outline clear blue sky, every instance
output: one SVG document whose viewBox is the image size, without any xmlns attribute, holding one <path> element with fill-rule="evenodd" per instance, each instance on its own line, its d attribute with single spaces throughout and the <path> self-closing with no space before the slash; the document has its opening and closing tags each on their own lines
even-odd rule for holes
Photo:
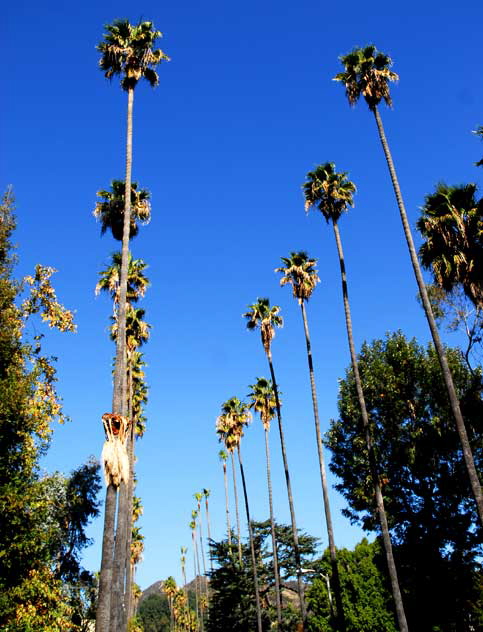
<svg viewBox="0 0 483 632">
<path fill-rule="evenodd" d="M 127 2 L 43 3 L 21 0 L 5 7 L 1 38 L 4 51 L 0 173 L 4 185 L 13 184 L 17 203 L 20 274 L 29 272 L 37 261 L 59 269 L 54 281 L 63 302 L 77 312 L 78 334 L 49 336 L 48 347 L 59 359 L 59 388 L 72 423 L 57 429 L 44 467 L 68 472 L 103 447 L 102 414 L 110 409 L 112 345 L 106 335 L 111 307 L 107 298 L 93 296 L 98 274 L 118 245 L 108 234 L 103 239 L 92 215 L 97 191 L 124 177 L 126 97 L 115 80 L 109 84 L 98 69 L 95 45 L 102 39 L 103 25 L 116 18 L 149 19 L 165 34 L 161 46 L 173 59 L 159 68 L 160 86 L 154 91 L 142 84 L 135 90 L 133 178 L 152 192 L 153 220 L 132 243 L 133 256 L 146 259 L 152 286 L 143 304 L 153 328 L 151 341 L 145 349 L 150 389 L 147 435 L 138 443 L 138 490 L 146 509 L 141 521 L 146 540 L 145 560 L 137 574 L 142 587 L 173 574 L 180 581 L 179 546 L 190 544 L 189 523 L 194 491 L 210 487 L 213 537 L 221 538 L 224 527 L 223 481 L 214 426 L 221 402 L 234 395 L 244 397 L 255 377 L 268 374 L 258 334 L 247 332 L 240 314 L 261 295 L 281 305 L 286 327 L 278 332 L 272 348 L 278 380 L 284 395 L 284 416 L 298 525 L 326 543 L 304 343 L 299 310 L 288 288 L 280 288 L 274 270 L 291 250 L 305 249 L 319 260 L 321 283 L 308 306 L 323 428 L 336 413 L 337 383 L 349 362 L 334 237 L 319 214 L 305 216 L 301 188 L 306 173 L 319 163 L 333 161 L 357 183 L 356 207 L 341 221 L 357 345 L 399 328 L 425 344 L 429 336 L 416 292 L 395 203 L 374 122 L 364 103 L 350 110 L 341 86 L 330 80 L 340 69 L 337 58 L 355 46 L 372 43 L 392 57 L 401 82 L 392 89 L 395 109 L 382 111 L 412 226 L 425 196 L 440 179 L 453 183 L 481 180 L 481 172 L 473 166 L 483 149 L 471 131 L 483 123 L 481 47 L 482 3 L 475 1 L 385 3 L 375 8 L 360 2 L 333 3 L 280 1 L 144 3 L 135 11 Z M 268 517 L 262 427 L 258 419 L 247 432 L 243 447 L 253 518 Z M 276 519 L 290 522 L 276 432 L 272 434 Z M 333 493 L 337 546 L 352 546 L 363 534 L 339 515 L 344 502 Z M 85 556 L 92 571 L 99 567 L 102 518 L 90 529 L 95 542 Z"/>
</svg>

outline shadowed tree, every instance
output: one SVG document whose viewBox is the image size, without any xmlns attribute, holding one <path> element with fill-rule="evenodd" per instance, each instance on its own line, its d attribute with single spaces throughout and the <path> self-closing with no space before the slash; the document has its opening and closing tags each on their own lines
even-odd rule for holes
<svg viewBox="0 0 483 632">
<path fill-rule="evenodd" d="M 421 216 L 417 223 L 417 227 L 425 241 L 420 248 L 419 253 L 423 267 L 431 271 L 437 285 L 449 293 L 460 284 L 466 295 L 477 308 L 483 309 L 483 200 L 476 200 L 477 187 L 474 183 L 460 186 L 449 186 L 441 182 L 434 193 L 426 196 Z"/>
<path fill-rule="evenodd" d="M 288 499 L 290 511 L 294 543 L 294 550 L 297 567 L 297 583 L 302 619 L 305 624 L 306 612 L 304 597 L 304 591 L 301 574 L 300 554 L 294 505 L 283 429 L 278 387 L 275 377 L 271 349 L 271 342 L 275 334 L 274 326 L 281 327 L 284 319 L 279 315 L 280 306 L 270 306 L 269 298 L 258 298 L 256 303 L 249 306 L 249 311 L 242 315 L 247 319 L 247 328 L 251 330 L 260 329 L 262 342 L 268 361 L 275 398 L 279 432 L 284 468 Z"/>
<path fill-rule="evenodd" d="M 330 555 L 332 570 L 333 588 L 335 595 L 337 607 L 337 624 L 340 631 L 345 631 L 345 624 L 337 560 L 337 556 L 332 522 L 326 472 L 323 450 L 323 445 L 320 428 L 319 414 L 309 329 L 305 305 L 311 296 L 313 291 L 320 280 L 315 267 L 317 263 L 316 259 L 311 259 L 305 251 L 291 252 L 288 258 L 281 258 L 284 265 L 275 270 L 283 275 L 279 284 L 284 285 L 291 284 L 293 295 L 297 300 L 301 308 L 306 343 L 312 399 L 320 475 L 321 480 Z"/>
<path fill-rule="evenodd" d="M 248 395 L 250 402 L 249 407 L 259 413 L 265 432 L 265 444 L 268 492 L 271 531 L 273 563 L 274 567 L 275 594 L 278 628 L 281 629 L 282 621 L 282 605 L 280 585 L 280 577 L 278 565 L 278 559 L 273 508 L 270 458 L 269 437 L 270 424 L 276 415 L 276 402 L 272 382 L 263 377 L 258 379 L 255 384 L 249 385 L 251 391 Z"/>
<path fill-rule="evenodd" d="M 244 427 L 250 423 L 251 415 L 247 404 L 236 397 L 232 397 L 223 403 L 222 408 L 222 413 L 217 419 L 217 431 L 220 437 L 220 441 L 224 441 L 228 449 L 237 450 L 243 489 L 250 545 L 255 597 L 257 616 L 257 624 L 258 632 L 262 632 L 262 620 L 257 568 L 252 528 L 249 509 L 248 497 L 245 477 L 240 447 L 240 443 L 244 433 Z"/>
<path fill-rule="evenodd" d="M 113 392 L 113 413 L 125 415 L 127 411 L 125 380 L 126 374 L 125 329 L 129 238 L 131 225 L 132 155 L 132 130 L 134 90 L 139 80 L 144 78 L 153 86 L 157 85 L 159 80 L 155 68 L 157 64 L 168 57 L 160 50 L 154 48 L 156 40 L 162 34 L 153 28 L 152 22 L 141 22 L 137 25 L 131 25 L 128 20 L 117 20 L 105 26 L 106 31 L 102 42 L 96 47 L 101 53 L 100 68 L 108 79 L 117 76 L 121 76 L 121 86 L 128 94 L 126 146 L 126 172 L 125 177 L 124 210 L 119 301 L 119 325 L 116 346 L 116 357 Z M 123 571 L 126 567 L 126 524 L 128 520 L 126 494 L 122 482 L 118 514 L 121 530 L 114 544 L 114 521 L 106 519 L 104 528 L 98 602 L 96 621 L 96 632 L 119 632 L 127 627 L 123 610 Z M 112 508 L 116 503 L 116 489 L 109 485 L 106 495 L 106 516 L 113 514 Z"/>
<path fill-rule="evenodd" d="M 307 212 L 311 207 L 320 210 L 327 222 L 331 222 L 333 226 L 341 272 L 343 299 L 348 340 L 353 374 L 355 380 L 367 451 L 376 507 L 380 524 L 392 590 L 401 632 L 407 632 L 408 630 L 396 566 L 393 554 L 393 550 L 381 486 L 368 415 L 356 355 L 353 334 L 344 257 L 338 224 L 340 217 L 353 203 L 353 194 L 356 189 L 354 183 L 347 179 L 345 172 L 337 173 L 333 162 L 318 166 L 314 171 L 307 173 L 307 180 L 304 185 L 305 207 Z"/>
<path fill-rule="evenodd" d="M 130 304 L 137 302 L 139 298 L 144 296 L 146 291 L 150 283 L 144 272 L 148 266 L 142 259 L 133 259 L 131 253 L 129 253 L 128 260 L 128 270 L 126 300 Z M 103 270 L 99 274 L 99 280 L 95 288 L 96 295 L 103 291 L 108 292 L 113 300 L 114 313 L 116 312 L 119 301 L 121 254 L 120 252 L 116 252 L 111 255 L 111 263 Z"/>
<path fill-rule="evenodd" d="M 389 87 L 389 82 L 398 80 L 398 75 L 391 70 L 392 59 L 372 46 L 356 49 L 339 58 L 346 70 L 336 75 L 335 79 L 345 85 L 347 97 L 350 105 L 354 105 L 362 95 L 374 115 L 396 198 L 412 265 L 425 313 L 439 360 L 461 443 L 466 465 L 472 488 L 478 508 L 480 520 L 483 525 L 483 494 L 474 461 L 458 398 L 449 366 L 440 338 L 424 281 L 422 275 L 393 161 L 378 108 L 379 104 L 383 99 L 388 106 L 392 105 Z"/>
<path fill-rule="evenodd" d="M 111 183 L 111 190 L 101 190 L 96 193 L 99 199 L 92 214 L 101 222 L 101 235 L 110 230 L 115 240 L 122 241 L 123 236 L 125 197 L 125 182 L 121 180 L 113 180 Z M 150 196 L 150 192 L 145 189 L 138 190 L 138 184 L 132 181 L 131 186 L 130 209 L 131 207 L 129 236 L 130 240 L 138 234 L 139 230 L 138 222 L 142 224 L 147 224 L 150 220 L 151 215 Z"/>
</svg>

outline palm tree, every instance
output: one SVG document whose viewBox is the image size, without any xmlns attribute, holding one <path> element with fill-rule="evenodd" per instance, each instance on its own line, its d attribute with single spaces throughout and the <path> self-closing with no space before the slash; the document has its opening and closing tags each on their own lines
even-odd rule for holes
<svg viewBox="0 0 483 632">
<path fill-rule="evenodd" d="M 241 542 L 240 525 L 237 488 L 236 479 L 236 473 L 234 455 L 235 444 L 232 442 L 230 434 L 228 432 L 229 428 L 224 426 L 222 422 L 223 420 L 218 417 L 216 424 L 216 431 L 219 437 L 219 441 L 224 443 L 226 449 L 231 458 L 234 493 L 235 509 L 237 528 L 238 557 L 240 566 L 242 566 L 242 553 Z M 231 550 L 231 540 L 230 529 L 228 532 L 228 539 L 230 548 Z M 228 496 L 226 491 L 227 520 L 228 522 Z M 224 463 L 224 473 L 226 473 L 226 467 Z M 224 451 L 219 452 L 222 459 L 221 453 Z"/>
<path fill-rule="evenodd" d="M 278 627 L 280 631 L 282 624 L 282 605 L 278 559 L 273 508 L 270 459 L 269 438 L 270 422 L 276 417 L 276 403 L 272 382 L 262 377 L 257 379 L 256 383 L 248 386 L 252 389 L 248 396 L 252 400 L 248 406 L 259 414 L 265 431 L 265 445 L 266 457 L 267 479 L 272 545 L 272 552 L 274 568 L 275 586 L 275 596 Z"/>
<path fill-rule="evenodd" d="M 144 273 L 148 266 L 142 259 L 133 259 L 131 253 L 128 254 L 128 270 L 126 300 L 130 304 L 137 302 L 145 293 L 150 284 L 150 282 Z M 95 288 L 96 295 L 103 291 L 109 293 L 113 299 L 114 313 L 116 312 L 119 301 L 121 257 L 121 252 L 116 252 L 111 255 L 111 263 L 103 270 L 99 274 L 99 280 Z"/>
<path fill-rule="evenodd" d="M 123 235 L 125 200 L 124 198 L 126 186 L 124 181 L 120 180 L 111 180 L 111 190 L 99 190 L 96 195 L 99 199 L 96 204 L 93 214 L 101 223 L 101 235 L 110 230 L 115 240 L 122 241 Z M 151 217 L 150 192 L 145 189 L 138 190 L 138 184 L 132 181 L 130 204 L 131 211 L 130 218 L 129 238 L 131 239 L 137 235 L 139 231 L 138 223 L 145 224 L 149 223 Z"/>
<path fill-rule="evenodd" d="M 124 212 L 119 301 L 119 326 L 116 344 L 116 357 L 112 405 L 113 413 L 125 415 L 127 409 L 125 379 L 126 373 L 125 332 L 128 253 L 131 222 L 132 121 L 134 89 L 140 79 L 145 78 L 153 87 L 159 82 L 155 67 L 160 61 L 169 58 L 160 50 L 154 49 L 155 40 L 162 34 L 153 28 L 152 22 L 141 22 L 133 27 L 128 20 L 118 20 L 107 26 L 103 41 L 96 47 L 101 53 L 99 65 L 109 80 L 114 76 L 121 76 L 121 87 L 128 93 L 125 188 L 124 199 Z M 126 627 L 123 617 L 122 590 L 122 573 L 125 568 L 126 544 L 127 502 L 120 503 L 118 514 L 118 524 L 121 529 L 114 546 L 114 520 L 110 517 L 115 511 L 117 490 L 108 488 L 106 495 L 106 516 L 104 529 L 96 622 L 96 632 L 118 632 Z M 121 499 L 126 496 L 121 483 Z"/>
<path fill-rule="evenodd" d="M 250 544 L 254 583 L 257 618 L 257 624 L 258 632 L 262 632 L 262 624 L 257 567 L 254 545 L 253 534 L 250 516 L 246 483 L 240 447 L 240 443 L 244 433 L 244 427 L 250 423 L 251 415 L 247 404 L 236 397 L 232 397 L 222 404 L 222 413 L 217 420 L 217 429 L 220 436 L 220 440 L 223 440 L 228 450 L 237 450 L 243 489 Z"/>
<path fill-rule="evenodd" d="M 227 476 L 227 469 L 226 462 L 228 455 L 226 451 L 220 449 L 219 453 L 219 457 L 222 462 L 224 479 L 225 497 L 226 514 L 227 530 L 228 546 L 231 554 L 231 529 L 229 513 L 228 487 Z"/>
<path fill-rule="evenodd" d="M 203 497 L 203 492 L 198 492 L 194 494 L 194 497 L 197 502 L 197 513 L 199 520 L 200 531 L 199 534 L 201 552 L 202 552 L 203 571 L 204 577 L 206 574 L 206 566 L 203 539 L 202 515 L 201 506 L 201 501 Z"/>
<path fill-rule="evenodd" d="M 162 590 L 166 595 L 168 600 L 168 604 L 170 613 L 170 632 L 174 632 L 175 627 L 174 606 L 174 599 L 178 591 L 176 583 L 173 577 L 169 576 L 163 583 Z"/>
<path fill-rule="evenodd" d="M 344 308 L 351 361 L 359 402 L 364 430 L 370 470 L 374 491 L 377 509 L 387 561 L 391 584 L 399 625 L 401 632 L 407 632 L 408 628 L 393 554 L 392 546 L 374 450 L 367 410 L 359 372 L 352 331 L 352 322 L 349 301 L 344 257 L 338 224 L 341 214 L 353 205 L 353 194 L 356 189 L 354 183 L 347 179 L 345 172 L 336 173 L 334 163 L 328 163 L 318 166 L 314 171 L 307 173 L 307 180 L 304 185 L 305 207 L 307 211 L 311 208 L 319 208 L 327 222 L 332 221 L 339 259 L 341 274 Z"/>
<path fill-rule="evenodd" d="M 293 295 L 298 301 L 301 308 L 306 344 L 316 436 L 320 473 L 322 488 L 329 548 L 337 607 L 338 628 L 342 631 L 346 629 L 342 600 L 340 581 L 337 562 L 337 556 L 332 522 L 322 439 L 320 428 L 318 405 L 313 365 L 310 336 L 305 305 L 320 279 L 315 268 L 317 261 L 310 258 L 305 251 L 291 252 L 288 258 L 281 258 L 284 265 L 275 270 L 283 275 L 280 282 L 282 286 L 288 284 L 292 286 Z"/>
<path fill-rule="evenodd" d="M 297 572 L 297 585 L 303 624 L 305 626 L 306 616 L 306 611 L 301 571 L 301 560 L 292 491 L 283 429 L 278 387 L 275 377 L 271 349 L 271 342 L 275 335 L 274 326 L 281 327 L 284 319 L 279 315 L 280 306 L 270 306 L 269 298 L 258 298 L 256 303 L 249 306 L 249 311 L 242 315 L 247 319 L 247 328 L 251 330 L 260 329 L 262 342 L 268 361 L 275 398 L 279 432 L 284 468 L 288 499 L 291 517 L 295 557 Z"/>
<path fill-rule="evenodd" d="M 192 532 L 192 539 L 194 560 L 195 578 L 196 613 L 197 615 L 197 619 L 202 630 L 203 630 L 203 619 L 200 615 L 200 601 L 201 595 L 200 578 L 201 574 L 199 557 L 196 532 L 197 528 L 197 511 L 192 509 L 192 519 L 189 525 Z"/>
<path fill-rule="evenodd" d="M 182 575 L 183 577 L 183 589 L 186 594 L 187 590 L 186 571 L 186 558 L 187 548 L 182 546 L 181 545 L 180 551 L 181 549 L 181 556 L 180 558 Z"/>
<path fill-rule="evenodd" d="M 202 493 L 205 499 L 205 506 L 207 521 L 208 539 L 210 543 L 211 541 L 211 530 L 210 526 L 209 507 L 208 499 L 210 495 L 210 490 L 205 488 L 203 488 Z M 212 558 L 211 549 L 210 547 L 210 567 L 211 573 L 213 570 L 213 562 Z"/>
<path fill-rule="evenodd" d="M 354 105 L 362 94 L 374 115 L 398 205 L 412 265 L 435 348 L 437 352 L 461 444 L 466 466 L 475 498 L 481 523 L 483 524 L 483 493 L 474 462 L 473 456 L 459 402 L 452 376 L 438 331 L 425 284 L 423 279 L 394 165 L 378 108 L 379 103 L 383 99 L 389 107 L 392 103 L 388 82 L 398 80 L 398 75 L 390 70 L 392 63 L 391 57 L 380 52 L 373 46 L 354 50 L 340 59 L 346 71 L 336 75 L 335 80 L 340 81 L 344 84 L 350 105 Z"/>
<path fill-rule="evenodd" d="M 473 184 L 458 186 L 449 186 L 441 182 L 434 193 L 426 196 L 421 216 L 416 225 L 425 241 L 420 248 L 419 253 L 423 267 L 431 271 L 437 285 L 447 292 L 451 292 L 459 284 L 476 308 L 483 309 L 483 200 L 476 201 L 477 186 Z"/>
</svg>

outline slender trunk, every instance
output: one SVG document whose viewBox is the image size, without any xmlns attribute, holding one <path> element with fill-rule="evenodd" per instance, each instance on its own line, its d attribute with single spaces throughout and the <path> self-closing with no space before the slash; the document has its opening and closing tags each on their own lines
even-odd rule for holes
<svg viewBox="0 0 483 632">
<path fill-rule="evenodd" d="M 237 525 L 238 549 L 238 555 L 239 559 L 240 567 L 242 566 L 242 550 L 241 546 L 240 523 L 239 517 L 238 498 L 236 480 L 236 474 L 234 458 L 233 452 L 230 452 L 231 456 L 233 477 L 234 494 L 235 502 L 236 519 Z"/>
<path fill-rule="evenodd" d="M 115 517 L 111 515 L 116 507 L 117 490 L 114 488 L 106 493 L 105 519 L 97 612 L 96 617 L 96 632 L 106 632 L 110 629 L 114 632 L 119 632 L 119 625 L 123 606 L 121 598 L 121 569 L 126 567 L 121 561 L 125 554 L 125 547 L 121 547 L 125 532 L 125 523 L 121 511 L 125 512 L 125 502 L 121 502 L 121 497 L 126 495 L 124 482 L 120 484 L 118 510 L 117 536 L 122 536 L 114 538 Z M 126 385 L 125 354 L 126 304 L 129 242 L 131 203 L 132 121 L 134 90 L 130 88 L 128 92 L 126 158 L 125 204 L 124 213 L 123 238 L 122 242 L 117 334 L 112 409 L 114 413 L 125 415 L 126 411 L 125 385 Z M 107 534 L 107 529 L 112 529 L 112 534 Z"/>
<path fill-rule="evenodd" d="M 321 433 L 315 380 L 311 347 L 310 335 L 304 299 L 299 299 L 302 314 L 306 343 L 314 418 L 319 464 L 320 475 L 322 487 L 330 558 L 332 571 L 333 591 L 334 589 L 337 611 L 337 629 L 341 632 L 345 632 L 346 628 L 341 589 L 333 527 L 332 521 L 325 463 L 323 451 L 323 445 Z"/>
<path fill-rule="evenodd" d="M 99 580 L 98 602 L 96 616 L 96 632 L 104 632 L 109 629 L 110 613 L 110 603 L 112 580 L 112 572 L 114 541 L 114 532 L 117 496 L 117 489 L 112 483 L 107 487 L 106 494 L 104 524 L 102 548 L 101 570 Z"/>
<path fill-rule="evenodd" d="M 196 577 L 196 583 L 197 587 L 198 599 L 199 619 L 201 632 L 203 632 L 204 628 L 204 624 L 203 611 L 201 605 L 201 599 L 203 590 L 202 581 L 200 560 L 198 547 L 196 533 L 196 528 L 195 526 L 194 535 L 194 543 L 197 568 Z"/>
<path fill-rule="evenodd" d="M 118 328 L 116 342 L 116 360 L 114 382 L 114 411 L 126 417 L 127 412 L 126 331 L 126 304 L 129 246 L 131 206 L 132 137 L 132 130 L 134 89 L 130 87 L 128 91 L 126 157 L 125 199 L 120 282 L 120 294 L 118 316 Z M 113 565 L 110 628 L 110 632 L 120 632 L 126 628 L 124 598 L 126 544 L 127 500 L 127 489 L 125 483 L 121 482 L 119 492 L 118 512 Z"/>
<path fill-rule="evenodd" d="M 202 519 L 201 504 L 202 503 L 198 502 L 198 513 L 199 519 L 200 533 L 199 531 L 200 546 L 202 555 L 203 571 L 203 575 L 206 576 L 206 565 L 204 549 L 203 543 L 202 524 Z"/>
<path fill-rule="evenodd" d="M 480 521 L 483 525 L 483 493 L 476 469 L 471 449 L 452 376 L 440 338 L 422 275 L 407 216 L 395 169 L 382 122 L 378 109 L 374 106 L 373 110 L 381 142 L 383 148 L 401 217 L 412 265 L 435 348 L 437 352 L 455 421 L 461 444 L 464 458 L 473 493 L 476 501 Z"/>
<path fill-rule="evenodd" d="M 275 524 L 273 509 L 270 456 L 269 443 L 269 429 L 267 425 L 265 428 L 265 447 L 266 455 L 267 481 L 269 501 L 270 520 L 271 526 L 272 547 L 274 571 L 275 583 L 275 593 L 278 629 L 281 630 L 282 620 L 282 614 L 281 610 L 282 606 L 278 560 L 277 545 L 276 541 Z"/>
<path fill-rule="evenodd" d="M 210 521 L 209 514 L 208 499 L 209 498 L 205 497 L 205 505 L 207 520 L 207 524 L 208 536 L 210 556 L 210 569 L 212 573 L 213 571 L 213 564 L 211 546 L 210 547 L 211 539 L 211 534 Z"/>
<path fill-rule="evenodd" d="M 196 549 L 196 539 L 195 532 L 193 529 L 192 534 L 193 556 L 194 564 L 195 586 L 195 602 L 196 624 L 196 629 L 199 630 L 200 628 L 199 605 L 199 594 L 198 575 Z"/>
<path fill-rule="evenodd" d="M 397 571 L 393 555 L 392 544 L 380 484 L 380 480 L 374 451 L 373 440 L 371 434 L 368 416 L 358 366 L 353 337 L 351 316 L 348 295 L 347 283 L 343 250 L 337 223 L 333 222 L 334 231 L 340 265 L 341 273 L 344 308 L 349 346 L 352 366 L 361 413 L 364 430 L 371 477 L 373 485 L 378 516 L 381 527 L 382 536 L 396 611 L 400 632 L 408 632 L 408 628 L 398 578 Z"/>
<path fill-rule="evenodd" d="M 301 561 L 293 498 L 285 444 L 282 422 L 281 409 L 278 392 L 278 388 L 275 376 L 272 359 L 271 350 L 269 350 L 267 354 L 272 382 L 275 396 L 277 413 L 278 424 L 285 476 L 293 536 L 295 562 L 296 566 L 298 591 L 302 618 L 302 629 L 305 629 L 306 619 L 306 610 L 304 596 L 304 591 L 301 573 Z"/>
<path fill-rule="evenodd" d="M 227 534 L 229 550 L 231 555 L 231 528 L 229 514 L 229 505 L 228 492 L 227 469 L 226 463 L 224 460 L 223 465 L 224 482 L 225 492 L 226 513 L 227 529 Z"/>
<path fill-rule="evenodd" d="M 133 527 L 133 505 L 134 483 L 134 459 L 135 437 L 135 428 L 133 418 L 132 404 L 133 392 L 132 369 L 131 357 L 129 360 L 128 375 L 128 417 L 131 421 L 131 424 L 128 443 L 128 451 L 130 468 L 127 493 L 128 499 L 126 531 L 126 558 L 125 562 L 126 568 L 126 582 L 125 595 L 126 613 L 127 623 L 134 616 L 133 607 L 131 560 L 132 529 Z"/>
<path fill-rule="evenodd" d="M 249 536 L 253 572 L 255 595 L 257 618 L 257 626 L 258 632 L 262 632 L 262 626 L 261 611 L 258 581 L 258 577 L 256 559 L 254 545 L 253 534 L 249 510 L 248 498 L 247 494 L 246 483 L 241 455 L 240 447 L 238 444 L 237 450 L 243 489 L 245 505 Z"/>
</svg>

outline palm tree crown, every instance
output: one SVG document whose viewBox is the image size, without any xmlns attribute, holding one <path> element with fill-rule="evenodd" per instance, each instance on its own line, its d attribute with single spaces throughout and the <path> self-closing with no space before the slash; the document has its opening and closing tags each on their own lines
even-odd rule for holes
<svg viewBox="0 0 483 632">
<path fill-rule="evenodd" d="M 309 299 L 316 285 L 320 280 L 315 267 L 317 260 L 311 259 L 305 251 L 299 252 L 291 252 L 288 258 L 282 257 L 283 267 L 276 268 L 275 271 L 283 274 L 280 285 L 292 284 L 293 296 L 300 301 Z"/>
<path fill-rule="evenodd" d="M 315 170 L 308 172 L 306 181 L 303 186 L 305 201 L 305 210 L 308 211 L 312 208 L 318 208 L 322 213 L 327 222 L 332 221 L 336 223 L 343 212 L 347 211 L 349 207 L 354 206 L 353 199 L 353 195 L 356 190 L 355 184 L 346 178 L 347 172 L 336 172 L 334 163 L 325 163 L 325 164 L 317 166 Z"/>
<path fill-rule="evenodd" d="M 157 38 L 162 37 L 162 33 L 154 28 L 152 22 L 148 21 L 133 25 L 126 19 L 121 19 L 105 26 L 104 40 L 96 47 L 102 54 L 99 63 L 100 69 L 104 71 L 106 78 L 111 79 L 116 75 L 122 76 L 121 85 L 124 90 L 128 90 L 134 88 L 140 79 L 145 78 L 153 87 L 159 84 L 159 78 L 157 73 L 154 69 L 162 60 L 169 61 L 169 57 L 161 50 L 153 48 Z"/>
<path fill-rule="evenodd" d="M 259 413 L 262 422 L 265 429 L 268 430 L 271 422 L 276 416 L 276 401 L 272 381 L 262 377 L 257 379 L 257 383 L 248 386 L 252 389 L 248 396 L 251 400 L 249 408 Z"/>
<path fill-rule="evenodd" d="M 426 269 L 431 269 L 436 283 L 449 293 L 455 286 L 461 284 L 465 293 L 476 306 L 483 307 L 483 200 L 476 201 L 477 186 L 473 183 L 461 186 L 449 186 L 441 182 L 433 194 L 427 195 L 422 210 L 422 214 L 417 223 L 417 228 L 426 240 L 420 248 L 419 252 L 422 264 Z"/>
<path fill-rule="evenodd" d="M 220 441 L 223 441 L 228 451 L 232 452 L 237 448 L 244 433 L 244 426 L 248 425 L 251 420 L 251 416 L 248 405 L 236 397 L 232 397 L 222 404 L 222 414 L 217 418 L 216 425 L 216 430 Z"/>
<path fill-rule="evenodd" d="M 139 298 L 144 296 L 146 290 L 150 284 L 149 280 L 145 275 L 145 271 L 148 266 L 142 259 L 133 259 L 131 252 L 128 255 L 128 264 L 127 287 L 126 299 L 130 304 L 136 302 Z M 121 252 L 116 252 L 111 255 L 111 264 L 99 273 L 100 278 L 95 288 L 95 293 L 98 294 L 102 291 L 109 292 L 115 304 L 119 303 L 120 286 Z"/>
<path fill-rule="evenodd" d="M 371 110 L 375 109 L 382 99 L 391 107 L 392 103 L 389 88 L 389 81 L 397 81 L 399 77 L 395 72 L 391 71 L 392 61 L 389 56 L 377 50 L 375 46 L 371 45 L 362 48 L 357 48 L 339 58 L 345 68 L 345 72 L 338 73 L 333 80 L 344 83 L 346 90 L 346 95 L 351 106 L 355 105 L 362 94 Z"/>
<path fill-rule="evenodd" d="M 262 341 L 266 354 L 270 353 L 271 342 L 275 334 L 274 326 L 283 327 L 283 318 L 279 315 L 280 309 L 279 305 L 270 307 L 270 302 L 268 298 L 258 298 L 257 303 L 248 306 L 250 310 L 242 316 L 247 319 L 247 328 L 250 330 L 260 328 Z"/>
<path fill-rule="evenodd" d="M 101 223 L 101 236 L 110 228 L 113 238 L 122 242 L 123 234 L 124 217 L 125 207 L 125 182 L 121 180 L 112 180 L 110 191 L 104 190 L 98 191 L 96 195 L 101 198 L 96 204 L 93 214 Z M 151 216 L 150 193 L 146 188 L 138 190 L 138 186 L 136 182 L 131 183 L 131 205 L 130 228 L 130 238 L 134 237 L 138 234 L 139 228 L 138 222 L 144 224 L 149 223 Z"/>
</svg>

